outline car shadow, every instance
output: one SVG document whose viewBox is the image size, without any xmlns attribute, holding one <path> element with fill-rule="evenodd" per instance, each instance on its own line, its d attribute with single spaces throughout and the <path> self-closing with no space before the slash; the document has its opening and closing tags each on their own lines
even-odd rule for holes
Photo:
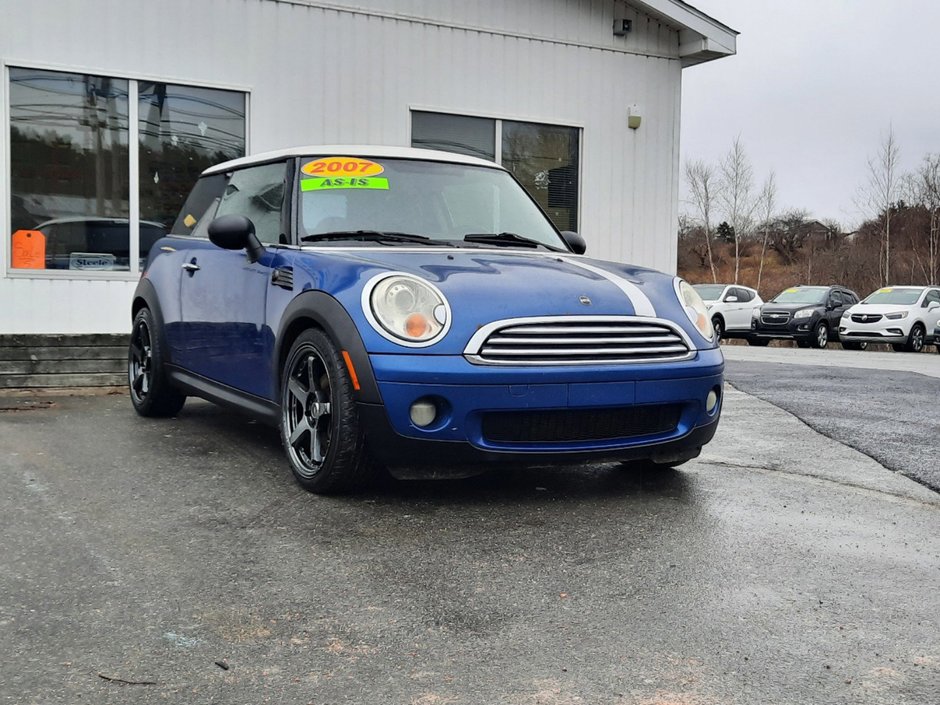
<svg viewBox="0 0 940 705">
<path fill-rule="evenodd" d="M 367 500 L 371 503 L 444 503 L 456 505 L 541 503 L 547 501 L 591 501 L 636 498 L 660 498 L 688 501 L 692 494 L 692 478 L 680 468 L 652 467 L 645 464 L 624 464 L 613 462 L 582 463 L 558 465 L 530 465 L 499 462 L 480 465 L 480 473 L 469 477 L 433 479 L 396 479 L 385 471 L 373 488 L 353 495 L 333 496 L 333 500 L 360 501 Z M 293 482 L 277 429 L 207 403 L 189 402 L 180 414 L 192 431 L 204 438 L 211 437 L 213 446 L 239 448 L 253 458 L 278 465 L 282 472 L 264 475 L 274 478 L 280 477 L 301 492 L 305 491 Z"/>
</svg>

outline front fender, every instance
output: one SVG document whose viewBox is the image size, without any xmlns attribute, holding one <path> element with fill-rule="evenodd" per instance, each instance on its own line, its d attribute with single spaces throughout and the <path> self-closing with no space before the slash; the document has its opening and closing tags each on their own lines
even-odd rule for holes
<svg viewBox="0 0 940 705">
<path fill-rule="evenodd" d="M 273 387 L 280 394 L 280 379 L 282 370 L 291 346 L 298 335 L 312 323 L 324 330 L 341 350 L 347 352 L 353 364 L 358 380 L 357 400 L 364 403 L 381 404 L 381 399 L 370 361 L 358 329 L 350 314 L 335 298 L 321 291 L 307 291 L 296 296 L 285 309 L 277 332 L 275 347 L 275 359 L 277 363 L 273 372 L 275 376 Z"/>
</svg>

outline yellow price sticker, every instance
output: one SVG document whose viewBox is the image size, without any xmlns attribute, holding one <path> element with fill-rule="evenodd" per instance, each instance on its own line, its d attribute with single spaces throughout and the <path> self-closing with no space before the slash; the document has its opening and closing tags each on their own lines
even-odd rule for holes
<svg viewBox="0 0 940 705">
<path fill-rule="evenodd" d="M 301 168 L 302 173 L 308 176 L 321 177 L 340 177 L 344 176 L 367 177 L 375 176 L 384 172 L 384 167 L 380 164 L 365 159 L 352 157 L 327 157 L 306 163 Z"/>
</svg>

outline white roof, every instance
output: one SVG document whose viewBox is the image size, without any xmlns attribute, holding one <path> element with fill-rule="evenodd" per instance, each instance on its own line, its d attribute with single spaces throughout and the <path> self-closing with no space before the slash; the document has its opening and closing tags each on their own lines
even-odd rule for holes
<svg viewBox="0 0 940 705">
<path fill-rule="evenodd" d="M 293 157 L 305 157 L 314 156 L 325 157 L 342 156 L 372 158 L 395 158 L 445 162 L 503 169 L 493 162 L 475 157 L 443 151 L 389 146 L 363 145 L 309 145 L 262 153 L 228 161 L 206 169 L 203 173 L 205 175 L 228 171 L 232 169 L 259 163 Z"/>
</svg>

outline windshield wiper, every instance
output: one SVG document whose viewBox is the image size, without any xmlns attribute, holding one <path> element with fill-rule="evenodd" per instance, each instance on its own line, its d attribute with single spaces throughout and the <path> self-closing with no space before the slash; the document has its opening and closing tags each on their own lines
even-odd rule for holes
<svg viewBox="0 0 940 705">
<path fill-rule="evenodd" d="M 306 235 L 300 238 L 303 242 L 342 240 L 354 240 L 374 242 L 395 242 L 427 245 L 434 246 L 454 246 L 450 243 L 445 241 L 437 241 L 425 236 L 414 234 L 373 230 L 357 230 L 353 231 L 338 231 Z"/>
<path fill-rule="evenodd" d="M 502 246 L 519 246 L 535 248 L 542 247 L 555 251 L 561 251 L 556 248 L 553 248 L 539 241 L 510 232 L 502 232 L 498 233 L 470 233 L 465 235 L 463 239 L 467 242 L 472 242 Z"/>
</svg>

